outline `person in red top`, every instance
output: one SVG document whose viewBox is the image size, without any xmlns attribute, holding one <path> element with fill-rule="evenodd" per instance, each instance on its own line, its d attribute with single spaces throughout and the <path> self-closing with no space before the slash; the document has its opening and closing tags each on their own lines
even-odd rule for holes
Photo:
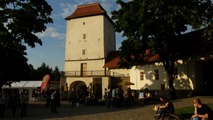
<svg viewBox="0 0 213 120">
<path fill-rule="evenodd" d="M 200 119 L 205 120 L 213 120 L 213 112 L 210 107 L 205 104 L 202 104 L 201 100 L 198 98 L 197 98 L 193 100 L 194 106 L 195 107 L 194 111 L 194 115 L 192 115 L 192 120 L 202 120 Z"/>
</svg>

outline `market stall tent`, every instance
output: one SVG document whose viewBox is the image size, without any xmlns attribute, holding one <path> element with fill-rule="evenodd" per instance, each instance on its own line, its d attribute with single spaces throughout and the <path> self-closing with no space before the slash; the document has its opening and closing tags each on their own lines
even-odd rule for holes
<svg viewBox="0 0 213 120">
<path fill-rule="evenodd" d="M 41 88 L 42 81 L 21 81 L 17 82 L 14 82 L 9 85 L 3 85 L 2 87 L 3 91 L 5 89 L 18 89 L 19 91 L 23 90 L 21 89 L 28 90 L 29 95 L 29 99 L 32 100 L 33 98 L 33 94 L 34 90 L 39 88 L 40 86 Z"/>
</svg>

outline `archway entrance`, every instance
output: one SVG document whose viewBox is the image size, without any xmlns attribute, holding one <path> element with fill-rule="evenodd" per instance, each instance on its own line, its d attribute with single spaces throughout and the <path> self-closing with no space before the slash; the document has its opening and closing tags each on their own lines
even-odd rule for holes
<svg viewBox="0 0 213 120">
<path fill-rule="evenodd" d="M 84 102 L 85 97 L 87 97 L 89 95 L 86 84 L 82 81 L 74 81 L 76 82 L 72 82 L 70 85 L 70 91 L 73 87 L 75 91 L 79 98 L 80 102 Z"/>
<path fill-rule="evenodd" d="M 73 87 L 76 91 L 81 91 L 81 90 L 86 88 L 86 84 L 82 81 L 74 81 L 76 82 L 72 82 L 70 85 L 70 91 Z"/>
</svg>

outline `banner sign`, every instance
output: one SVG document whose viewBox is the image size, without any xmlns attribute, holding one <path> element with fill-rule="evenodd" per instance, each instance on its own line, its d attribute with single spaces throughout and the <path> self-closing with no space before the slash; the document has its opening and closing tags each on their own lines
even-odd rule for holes
<svg viewBox="0 0 213 120">
<path fill-rule="evenodd" d="M 48 74 L 44 76 L 42 82 L 40 91 L 42 94 L 42 92 L 45 88 L 47 84 L 50 79 L 50 75 Z"/>
</svg>

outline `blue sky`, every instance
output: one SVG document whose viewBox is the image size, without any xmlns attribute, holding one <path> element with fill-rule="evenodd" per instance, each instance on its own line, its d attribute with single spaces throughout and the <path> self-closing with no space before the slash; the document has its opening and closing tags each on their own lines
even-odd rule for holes
<svg viewBox="0 0 213 120">
<path fill-rule="evenodd" d="M 28 46 L 27 53 L 28 63 L 33 65 L 34 67 L 35 68 L 40 67 L 43 62 L 47 65 L 54 69 L 57 66 L 61 72 L 64 68 L 65 48 L 65 42 L 66 26 L 66 22 L 64 18 L 72 14 L 77 7 L 78 5 L 82 5 L 97 2 L 99 2 L 103 8 L 107 11 L 108 14 L 111 18 L 111 11 L 120 9 L 118 4 L 116 4 L 116 0 L 47 0 L 47 1 L 51 6 L 53 10 L 51 17 L 52 17 L 53 21 L 53 23 L 47 25 L 47 29 L 45 32 L 37 34 L 42 41 L 43 42 L 42 46 L 38 45 L 37 44 L 35 48 L 29 48 Z M 123 39 L 119 33 L 116 33 L 116 43 L 117 49 L 118 49 Z"/>
</svg>

